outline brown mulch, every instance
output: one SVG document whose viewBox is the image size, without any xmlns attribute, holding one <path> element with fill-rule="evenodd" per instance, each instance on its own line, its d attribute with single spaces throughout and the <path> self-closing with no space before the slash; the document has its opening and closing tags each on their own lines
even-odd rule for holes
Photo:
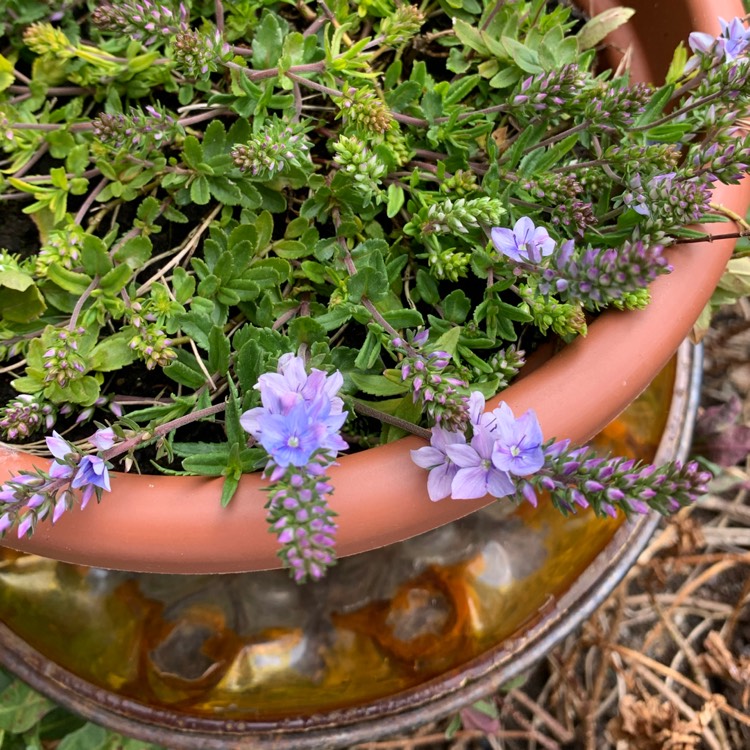
<svg viewBox="0 0 750 750">
<path fill-rule="evenodd" d="M 707 498 L 662 524 L 631 573 L 579 632 L 567 639 L 527 676 L 525 682 L 490 697 L 485 705 L 462 711 L 460 717 L 424 727 L 407 737 L 363 744 L 358 750 L 602 750 L 742 750 L 750 747 L 750 457 L 750 301 L 746 300 L 720 312 L 705 339 L 705 370 L 695 449 L 720 467 Z"/>
</svg>

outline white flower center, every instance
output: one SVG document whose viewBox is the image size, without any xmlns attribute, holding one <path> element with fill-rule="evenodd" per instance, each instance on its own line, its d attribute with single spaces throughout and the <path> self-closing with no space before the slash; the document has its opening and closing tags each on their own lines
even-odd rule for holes
<svg viewBox="0 0 750 750">
<path fill-rule="evenodd" d="M 288 447 L 292 448 L 296 448 L 299 447 L 300 442 L 299 438 L 295 435 L 294 435 L 290 437 L 289 438 L 287 442 Z"/>
</svg>

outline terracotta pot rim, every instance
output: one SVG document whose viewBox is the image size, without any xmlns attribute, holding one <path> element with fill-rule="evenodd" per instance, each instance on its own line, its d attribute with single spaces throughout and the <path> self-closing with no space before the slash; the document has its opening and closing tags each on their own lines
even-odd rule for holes
<svg viewBox="0 0 750 750">
<path fill-rule="evenodd" d="M 221 480 L 199 477 L 163 477 L 117 474 L 112 479 L 113 488 L 100 505 L 91 504 L 82 512 L 69 512 L 54 526 L 42 522 L 31 539 L 4 538 L 3 545 L 73 563 L 147 572 L 202 573 L 237 572 L 279 567 L 276 539 L 266 531 L 264 483 L 258 474 L 244 476 L 232 504 L 222 509 L 218 501 Z M 715 287 L 735 244 L 726 240 L 672 248 L 667 252 L 675 271 L 652 284 L 652 302 L 644 311 L 608 311 L 592 324 L 587 338 L 573 342 L 542 367 L 516 383 L 489 402 L 489 409 L 504 399 L 518 415 L 530 407 L 536 411 L 546 437 L 569 438 L 577 443 L 589 439 L 622 411 L 651 381 L 685 338 Z M 456 519 L 487 505 L 494 500 L 429 502 L 426 491 L 426 473 L 412 463 L 407 452 L 424 444 L 419 438 L 411 437 L 358 454 L 344 456 L 330 474 L 335 491 L 330 505 L 338 514 L 337 551 L 341 556 L 358 553 L 408 538 Z M 683 0 L 698 28 L 718 33 L 718 14 L 730 19 L 739 0 L 714 1 L 709 22 L 704 2 Z M 718 186 L 713 199 L 742 215 L 750 202 L 750 179 L 737 186 Z M 47 463 L 24 453 L 0 449 L 0 476 Z"/>
</svg>

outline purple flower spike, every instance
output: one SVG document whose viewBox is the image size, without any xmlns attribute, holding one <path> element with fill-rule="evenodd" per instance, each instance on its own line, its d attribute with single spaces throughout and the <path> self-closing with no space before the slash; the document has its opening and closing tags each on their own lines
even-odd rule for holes
<svg viewBox="0 0 750 750">
<path fill-rule="evenodd" d="M 555 248 L 555 242 L 549 235 L 546 229 L 542 227 L 536 227 L 531 219 L 527 217 L 521 217 L 515 224 L 513 229 L 495 227 L 491 231 L 491 239 L 497 251 L 502 254 L 517 262 L 528 262 L 534 264 L 540 264 L 543 258 L 552 254 Z"/>
<path fill-rule="evenodd" d="M 493 413 L 495 417 L 495 442 L 492 454 L 492 462 L 497 469 L 519 476 L 527 476 L 538 471 L 544 465 L 544 452 L 542 448 L 543 437 L 541 427 L 535 414 L 531 409 L 517 419 L 508 405 L 503 402 Z"/>
</svg>

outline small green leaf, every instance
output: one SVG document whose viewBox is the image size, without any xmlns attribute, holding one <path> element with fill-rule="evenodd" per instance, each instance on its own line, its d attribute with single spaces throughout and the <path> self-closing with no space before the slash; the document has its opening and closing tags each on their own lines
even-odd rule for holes
<svg viewBox="0 0 750 750">
<path fill-rule="evenodd" d="M 118 333 L 104 339 L 94 347 L 89 356 L 89 364 L 92 371 L 109 372 L 118 370 L 134 362 L 136 358 L 135 351 L 129 346 L 130 336 L 124 333 Z"/>
<path fill-rule="evenodd" d="M 595 47 L 601 42 L 613 31 L 628 22 L 636 11 L 626 7 L 618 7 L 605 10 L 587 21 L 578 33 L 577 38 L 578 50 L 583 51 Z"/>
<path fill-rule="evenodd" d="M 36 319 L 43 314 L 47 306 L 42 295 L 36 286 L 33 285 L 22 291 L 9 288 L 0 289 L 0 319 L 10 322 L 27 323 Z"/>
<path fill-rule="evenodd" d="M 251 59 L 254 69 L 269 69 L 275 67 L 283 50 L 283 33 L 277 15 L 267 11 L 263 15 L 261 22 L 256 29 L 252 44 L 253 55 Z"/>
<path fill-rule="evenodd" d="M 100 385 L 97 379 L 88 375 L 86 375 L 75 380 L 71 380 L 63 389 L 55 382 L 47 385 L 44 392 L 46 397 L 55 403 L 72 403 L 86 407 L 92 405 L 100 395 Z"/>
<path fill-rule="evenodd" d="M 210 192 L 208 180 L 205 176 L 199 175 L 192 183 L 190 187 L 190 197 L 193 202 L 198 205 L 207 205 L 210 199 Z"/>
<path fill-rule="evenodd" d="M 199 166 L 204 160 L 203 151 L 197 138 L 193 136 L 188 136 L 184 139 L 183 146 L 183 158 L 188 165 L 195 170 L 199 171 Z"/>
<path fill-rule="evenodd" d="M 507 36 L 502 36 L 502 43 L 508 50 L 517 66 L 527 73 L 534 74 L 542 73 L 543 69 L 539 62 L 538 56 L 536 52 L 525 45 L 512 38 Z"/>
<path fill-rule="evenodd" d="M 129 239 L 118 248 L 114 254 L 114 259 L 119 263 L 123 263 L 134 270 L 140 269 L 144 263 L 150 259 L 152 252 L 152 242 L 148 237 L 141 235 Z"/>
<path fill-rule="evenodd" d="M 382 375 L 373 375 L 354 372 L 350 372 L 349 376 L 356 386 L 363 392 L 373 396 L 380 396 L 384 397 L 401 395 L 409 390 L 408 386 L 402 383 L 393 382 L 387 379 Z"/>
<path fill-rule="evenodd" d="M 405 201 L 405 194 L 403 189 L 400 185 L 392 184 L 388 186 L 387 197 L 387 202 L 386 213 L 389 219 L 397 215 L 403 206 Z"/>
<path fill-rule="evenodd" d="M 489 56 L 489 51 L 482 37 L 481 32 L 464 21 L 457 18 L 454 22 L 454 30 L 457 36 L 462 43 L 484 56 Z"/>
<path fill-rule="evenodd" d="M 193 389 L 199 388 L 206 383 L 206 378 L 203 373 L 192 368 L 182 362 L 175 360 L 162 370 L 168 377 L 176 382 Z"/>
<path fill-rule="evenodd" d="M 437 282 L 431 274 L 423 268 L 418 268 L 416 278 L 416 288 L 422 300 L 430 305 L 438 305 L 440 298 Z"/>
<path fill-rule="evenodd" d="M 355 361 L 355 367 L 359 370 L 368 370 L 373 368 L 377 362 L 379 357 L 381 348 L 380 337 L 370 330 L 359 352 Z"/>
<path fill-rule="evenodd" d="M 181 304 L 185 304 L 191 299 L 195 292 L 196 286 L 196 281 L 195 277 L 187 273 L 185 269 L 178 265 L 174 270 L 172 280 L 175 297 L 177 302 Z"/>
<path fill-rule="evenodd" d="M 209 371 L 212 375 L 218 372 L 222 377 L 227 374 L 229 367 L 231 346 L 228 338 L 224 333 L 222 327 L 214 325 L 209 333 L 208 341 L 209 345 L 208 354 L 208 367 Z"/>
<path fill-rule="evenodd" d="M 84 237 L 81 250 L 81 261 L 85 272 L 91 276 L 103 276 L 111 270 L 113 265 L 108 253 L 105 243 L 99 238 L 93 235 L 86 233 Z"/>
<path fill-rule="evenodd" d="M 383 313 L 383 317 L 396 329 L 409 328 L 414 328 L 423 325 L 424 321 L 422 314 L 417 310 L 404 308 L 404 309 L 393 310 Z"/>
<path fill-rule="evenodd" d="M 230 503 L 238 488 L 242 476 L 240 472 L 239 476 L 233 474 L 229 475 L 225 474 L 222 489 L 220 501 L 222 507 L 226 507 Z"/>
<path fill-rule="evenodd" d="M 54 261 L 47 269 L 47 278 L 58 286 L 72 294 L 81 296 L 87 289 L 93 279 L 88 275 L 71 271 L 63 267 Z"/>
<path fill-rule="evenodd" d="M 471 302 L 462 290 L 458 289 L 452 292 L 444 299 L 442 307 L 444 318 L 452 323 L 461 324 L 465 321 L 471 308 Z"/>
<path fill-rule="evenodd" d="M 14 72 L 14 66 L 9 60 L 2 55 L 0 55 L 0 91 L 3 91 L 11 85 L 15 79 Z"/>
<path fill-rule="evenodd" d="M 294 318 L 289 324 L 288 329 L 288 334 L 291 340 L 299 344 L 306 344 L 311 345 L 316 342 L 323 342 L 327 340 L 327 332 L 325 327 L 317 320 L 313 318 L 305 316 Z"/>
<path fill-rule="evenodd" d="M 120 292 L 133 275 L 133 270 L 126 264 L 121 264 L 116 266 L 99 280 L 99 288 L 104 292 L 110 295 L 114 295 Z"/>
<path fill-rule="evenodd" d="M 193 455 L 183 460 L 182 465 L 185 470 L 195 474 L 207 476 L 222 476 L 229 460 L 229 450 L 228 446 L 216 446 L 216 450 L 212 452 Z"/>
</svg>

